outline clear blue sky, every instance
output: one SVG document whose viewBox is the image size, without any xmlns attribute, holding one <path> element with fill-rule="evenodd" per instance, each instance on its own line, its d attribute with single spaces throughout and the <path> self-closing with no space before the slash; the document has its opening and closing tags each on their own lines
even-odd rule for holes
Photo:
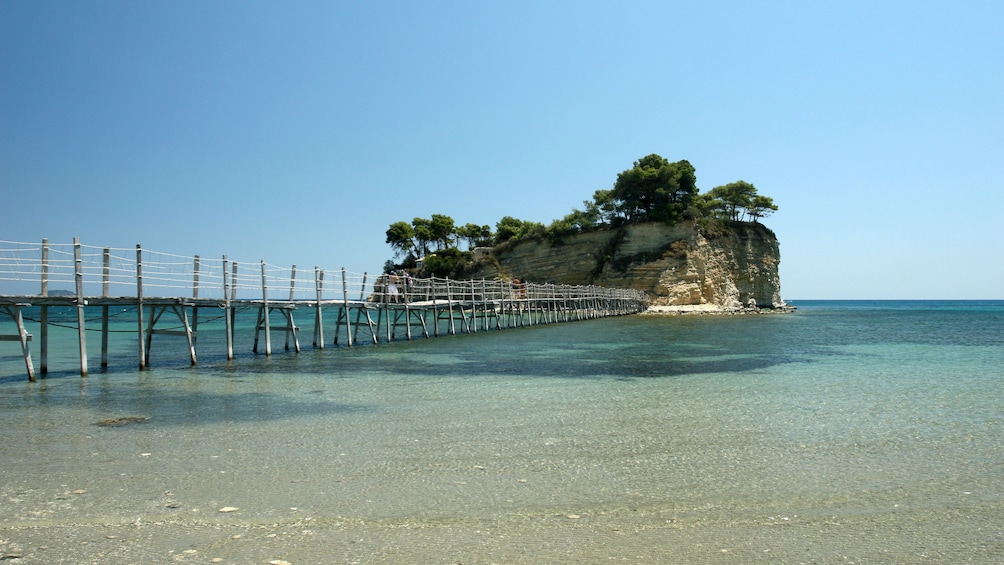
<svg viewBox="0 0 1004 565">
<path fill-rule="evenodd" d="M 78 235 L 85 244 L 217 257 L 372 273 L 393 255 L 384 238 L 389 223 L 442 212 L 460 223 L 491 224 L 507 215 L 548 224 L 615 182 L 616 175 L 650 152 L 694 164 L 702 191 L 742 178 L 773 198 L 780 211 L 764 220 L 780 239 L 782 295 L 786 298 L 1004 298 L 1004 3 L 996 1 L 669 2 L 663 1 L 105 1 L 0 0 L 0 240 L 69 242 Z"/>
</svg>

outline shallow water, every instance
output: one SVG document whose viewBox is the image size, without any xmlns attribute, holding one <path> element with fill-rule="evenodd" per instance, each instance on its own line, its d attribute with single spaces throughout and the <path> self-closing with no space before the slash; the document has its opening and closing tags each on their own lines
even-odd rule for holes
<svg viewBox="0 0 1004 565">
<path fill-rule="evenodd" d="M 17 556 L 16 563 L 245 563 L 373 563 L 378 562 L 505 563 L 639 561 L 698 563 L 995 563 L 1004 560 L 1004 472 L 1001 428 L 1004 403 L 1004 303 L 801 303 L 793 314 L 762 316 L 626 317 L 365 347 L 226 359 L 202 353 L 195 369 L 166 341 L 153 367 L 143 372 L 121 367 L 83 379 L 66 370 L 27 384 L 14 343 L 0 350 L 0 554 Z M 200 336 L 200 350 L 213 351 L 213 338 Z"/>
</svg>

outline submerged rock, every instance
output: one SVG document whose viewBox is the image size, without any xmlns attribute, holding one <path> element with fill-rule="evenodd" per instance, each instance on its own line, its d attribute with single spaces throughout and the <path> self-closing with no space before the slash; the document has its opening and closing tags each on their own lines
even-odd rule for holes
<svg viewBox="0 0 1004 565">
<path fill-rule="evenodd" d="M 105 427 L 115 427 L 146 422 L 150 419 L 149 417 L 135 416 L 125 416 L 125 417 L 106 419 L 95 423 L 95 425 Z"/>
</svg>

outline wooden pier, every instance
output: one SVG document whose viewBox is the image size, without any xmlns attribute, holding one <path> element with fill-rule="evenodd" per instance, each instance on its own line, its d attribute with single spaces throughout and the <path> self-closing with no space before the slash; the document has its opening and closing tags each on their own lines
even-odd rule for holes
<svg viewBox="0 0 1004 565">
<path fill-rule="evenodd" d="M 94 248 L 75 241 L 69 245 L 32 244 L 0 241 L 0 312 L 14 322 L 16 333 L 4 333 L 0 325 L 0 341 L 19 342 L 30 382 L 37 378 L 30 347 L 35 337 L 26 330 L 25 308 L 38 308 L 40 374 L 48 373 L 50 307 L 75 307 L 81 376 L 88 375 L 86 309 L 101 310 L 101 367 L 109 367 L 109 310 L 135 309 L 139 369 L 148 367 L 155 334 L 185 337 L 185 355 L 196 365 L 199 312 L 209 309 L 223 316 L 227 359 L 234 359 L 234 330 L 239 312 L 255 313 L 253 353 L 272 355 L 273 332 L 282 332 L 285 350 L 301 352 L 300 329 L 293 316 L 300 309 L 312 310 L 312 347 L 370 344 L 552 324 L 642 312 L 648 304 L 644 292 L 588 286 L 525 283 L 503 280 L 401 279 L 395 292 L 388 287 L 386 275 L 372 278 L 338 269 L 339 279 L 325 286 L 326 270 L 316 267 L 305 275 L 295 268 L 278 268 L 265 263 L 239 263 L 222 256 L 221 260 L 177 256 L 136 249 Z M 166 317 L 172 328 L 157 327 Z M 31 285 L 38 289 L 37 294 L 27 291 Z"/>
</svg>

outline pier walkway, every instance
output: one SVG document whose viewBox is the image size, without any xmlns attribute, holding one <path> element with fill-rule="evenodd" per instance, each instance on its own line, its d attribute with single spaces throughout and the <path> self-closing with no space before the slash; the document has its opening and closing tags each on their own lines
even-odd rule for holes
<svg viewBox="0 0 1004 565">
<path fill-rule="evenodd" d="M 491 331 L 636 313 L 645 310 L 648 298 L 639 291 L 588 286 L 523 283 L 501 280 L 402 279 L 394 294 L 385 275 L 373 277 L 338 269 L 332 281 L 331 272 L 316 266 L 308 271 L 273 266 L 263 261 L 249 263 L 230 260 L 225 255 L 215 260 L 151 252 L 138 245 L 133 249 L 86 247 L 77 239 L 71 244 L 0 242 L 0 340 L 19 343 L 30 382 L 37 378 L 30 347 L 36 336 L 27 331 L 26 311 L 37 315 L 39 352 L 40 373 L 48 373 L 50 308 L 75 308 L 81 376 L 88 375 L 87 331 L 101 332 L 101 368 L 108 369 L 110 311 L 135 311 L 139 368 L 147 368 L 154 335 L 184 336 L 184 354 L 196 365 L 200 309 L 223 319 L 227 359 L 234 359 L 234 330 L 238 315 L 255 314 L 253 352 L 271 356 L 275 332 L 283 334 L 285 350 L 301 351 L 301 329 L 293 314 L 311 318 L 313 348 L 388 343 L 398 340 Z M 100 328 L 88 328 L 86 310 L 100 310 Z M 308 310 L 307 317 L 297 311 Z"/>
</svg>

